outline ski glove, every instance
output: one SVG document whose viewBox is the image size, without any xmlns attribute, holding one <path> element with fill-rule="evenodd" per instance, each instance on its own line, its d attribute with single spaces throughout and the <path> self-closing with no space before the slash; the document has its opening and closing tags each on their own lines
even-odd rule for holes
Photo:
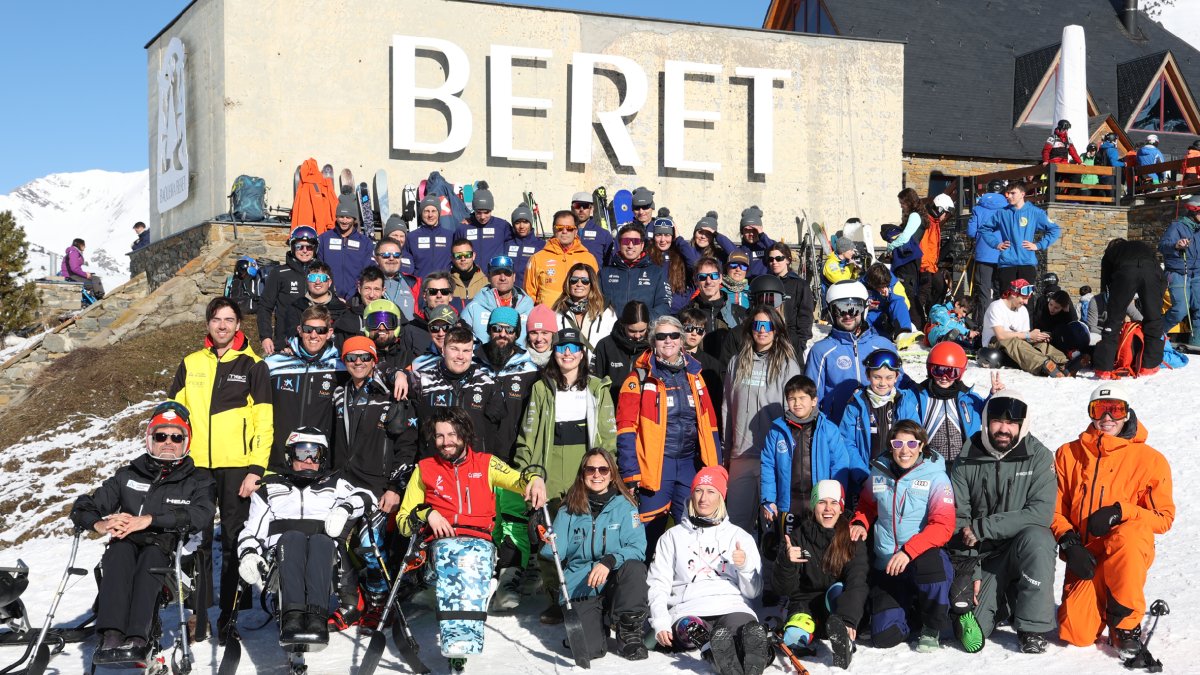
<svg viewBox="0 0 1200 675">
<path fill-rule="evenodd" d="M 346 526 L 351 514 L 351 507 L 347 504 L 343 503 L 332 508 L 326 517 L 324 525 L 326 534 L 333 539 L 338 540 L 342 538 L 345 532 Z"/>
<path fill-rule="evenodd" d="M 1083 546 L 1079 534 L 1075 532 L 1070 532 L 1062 536 L 1058 542 L 1060 551 L 1069 571 L 1081 579 L 1089 580 L 1094 577 L 1096 562 L 1095 556 Z"/>
<path fill-rule="evenodd" d="M 263 557 L 257 553 L 251 551 L 243 554 L 240 559 L 238 571 L 240 576 L 245 583 L 252 586 L 260 586 L 267 569 L 265 561 Z"/>
<path fill-rule="evenodd" d="M 1088 532 L 1095 537 L 1102 537 L 1108 535 L 1112 528 L 1121 522 L 1122 518 L 1122 510 L 1119 502 L 1102 507 L 1093 512 L 1088 518 L 1087 525 Z"/>
</svg>

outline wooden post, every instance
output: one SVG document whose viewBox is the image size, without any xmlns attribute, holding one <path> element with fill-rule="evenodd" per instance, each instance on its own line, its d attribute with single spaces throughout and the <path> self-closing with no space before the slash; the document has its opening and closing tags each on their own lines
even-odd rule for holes
<svg viewBox="0 0 1200 675">
<path fill-rule="evenodd" d="M 1047 165 L 1047 169 L 1046 173 L 1047 177 L 1047 185 L 1046 192 L 1047 204 L 1051 204 L 1055 202 L 1056 191 L 1057 187 L 1056 163 L 1052 162 Z"/>
</svg>

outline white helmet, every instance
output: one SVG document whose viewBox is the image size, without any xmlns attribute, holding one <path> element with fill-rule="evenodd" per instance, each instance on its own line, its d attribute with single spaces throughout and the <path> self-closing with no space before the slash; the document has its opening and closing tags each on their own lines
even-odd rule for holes
<svg viewBox="0 0 1200 675">
<path fill-rule="evenodd" d="M 947 213 L 953 211 L 955 207 L 954 201 L 948 194 L 938 194 L 933 201 L 934 206 Z"/>
<path fill-rule="evenodd" d="M 1121 401 L 1128 405 L 1130 404 L 1130 399 L 1126 391 L 1120 386 L 1105 383 L 1093 390 L 1089 399 L 1089 403 L 1098 400 L 1116 400 Z"/>
<path fill-rule="evenodd" d="M 825 298 L 826 304 L 831 304 L 838 300 L 851 299 L 856 299 L 861 300 L 865 305 L 869 296 L 866 288 L 860 281 L 846 280 L 831 284 L 827 290 Z"/>
<path fill-rule="evenodd" d="M 1147 142 L 1150 144 L 1157 145 L 1159 142 L 1159 137 L 1155 134 L 1150 134 L 1147 138 Z"/>
</svg>

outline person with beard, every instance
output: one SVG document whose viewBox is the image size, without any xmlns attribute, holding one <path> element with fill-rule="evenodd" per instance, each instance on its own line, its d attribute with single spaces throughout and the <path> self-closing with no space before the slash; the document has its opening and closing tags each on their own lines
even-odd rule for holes
<svg viewBox="0 0 1200 675">
<path fill-rule="evenodd" d="M 594 357 L 595 374 L 599 377 L 609 379 L 612 383 L 610 387 L 611 399 L 616 402 L 619 396 L 622 384 L 633 367 L 633 362 L 649 347 L 648 338 L 650 315 L 649 308 L 641 301 L 631 301 L 624 307 L 612 332 L 597 345 Z"/>
<path fill-rule="evenodd" d="M 599 342 L 610 334 L 617 320 L 615 313 L 602 292 L 596 272 L 586 264 L 578 263 L 572 266 L 564 280 L 563 292 L 551 307 L 556 313 L 559 326 L 565 328 L 573 328 L 579 332 L 589 352 L 594 353 Z"/>
<path fill-rule="evenodd" d="M 1044 653 L 1047 643 L 1043 634 L 1054 628 L 1053 580 L 1055 564 L 1055 546 L 1050 527 L 1057 496 L 1051 452 L 1029 432 L 1028 406 L 1020 394 L 1008 389 L 995 393 L 987 402 L 983 427 L 970 435 L 950 473 L 955 495 L 957 533 L 947 546 L 955 568 L 955 581 L 950 592 L 953 631 L 967 652 L 976 653 L 999 624 L 1007 620 L 1017 633 L 1019 648 L 1024 653 Z"/>
<path fill-rule="evenodd" d="M 314 306 L 326 307 L 335 323 L 348 309 L 346 302 L 332 292 L 332 273 L 329 266 L 322 261 L 316 260 L 310 265 L 306 281 L 306 293 L 292 302 L 284 311 L 281 324 L 288 333 L 295 331 L 301 323 L 300 317 L 305 310 Z M 290 343 L 283 341 L 276 345 L 276 350 L 285 351 L 290 348 Z"/>
<path fill-rule="evenodd" d="M 363 317 L 366 307 L 376 300 L 384 298 L 385 275 L 379 267 L 373 265 L 366 268 L 360 273 L 357 283 L 357 293 L 347 302 L 348 308 L 334 324 L 334 337 L 336 345 L 339 349 L 346 339 L 353 336 L 365 334 L 365 326 Z"/>
<path fill-rule="evenodd" d="M 684 310 L 693 309 L 704 313 L 706 333 L 703 345 L 704 352 L 721 363 L 721 373 L 727 367 L 729 359 L 737 351 L 726 346 L 731 332 L 741 325 L 745 319 L 747 308 L 728 300 L 722 288 L 721 273 L 721 263 L 716 259 L 707 257 L 699 259 L 695 265 L 694 281 L 697 291 L 691 302 Z"/>
<path fill-rule="evenodd" d="M 1076 439 L 1061 446 L 1056 453 L 1054 467 L 1058 482 L 1051 529 L 1058 542 L 1060 556 L 1067 562 L 1067 570 L 1057 616 L 1061 640 L 1076 646 L 1092 645 L 1107 624 L 1110 641 L 1128 667 L 1144 667 L 1155 663 L 1142 643 L 1141 626 L 1146 607 L 1144 587 L 1155 556 L 1154 535 L 1169 532 L 1176 515 L 1170 466 L 1164 456 L 1146 443 L 1148 432 L 1131 407 L 1128 395 L 1119 387 L 1104 382 L 1092 392 L 1087 408 L 1091 424 Z"/>
<path fill-rule="evenodd" d="M 287 468 L 267 477 L 251 498 L 250 515 L 238 541 L 239 575 L 249 586 L 262 586 L 268 569 L 266 557 L 273 557 L 278 566 L 279 589 L 275 601 L 280 610 L 279 639 L 282 644 L 307 643 L 328 644 L 329 632 L 327 622 L 328 602 L 338 545 L 350 520 L 359 517 L 375 503 L 368 491 L 351 483 L 332 471 L 328 443 L 321 430 L 311 427 L 301 427 L 289 432 L 286 442 Z"/>
<path fill-rule="evenodd" d="M 317 231 L 308 225 L 294 228 L 288 241 L 289 249 L 284 263 L 275 267 L 266 275 L 257 320 L 263 354 L 269 356 L 275 352 L 277 342 L 279 347 L 284 346 L 291 334 L 283 320 L 284 311 L 297 299 L 303 296 L 306 290 L 306 280 L 309 266 L 315 258 L 318 242 Z"/>
<path fill-rule="evenodd" d="M 331 403 L 334 391 L 345 383 L 348 376 L 331 337 L 333 320 L 326 306 L 315 305 L 306 309 L 301 315 L 296 337 L 290 338 L 288 348 L 269 356 L 265 360 L 271 379 L 274 440 L 267 469 L 277 472 L 286 468 L 286 440 L 290 431 L 301 426 L 315 427 L 327 436 L 332 432 L 333 410 Z"/>
<path fill-rule="evenodd" d="M 637 357 L 632 370 L 621 385 L 616 414 L 618 461 L 622 478 L 638 496 L 640 517 L 647 527 L 647 550 L 651 551 L 666 528 L 668 514 L 681 524 L 686 514 L 692 480 L 701 468 L 719 465 L 722 461 L 721 435 L 711 397 L 702 377 L 700 363 L 683 352 L 683 326 L 677 318 L 668 315 L 658 317 L 652 325 L 653 348 Z"/>
<path fill-rule="evenodd" d="M 792 270 L 793 253 L 789 246 L 780 242 L 769 247 L 763 259 L 768 273 L 752 280 L 750 291 L 750 303 L 755 304 L 768 304 L 777 308 L 783 316 L 798 362 L 802 363 L 812 334 L 814 320 L 815 298 L 809 283 Z M 767 293 L 778 294 L 780 299 L 769 300 L 762 296 Z M 771 278 L 778 278 L 781 287 L 777 291 Z"/>
<path fill-rule="evenodd" d="M 641 224 L 634 222 L 622 226 L 618 232 L 616 248 L 609 263 L 600 270 L 600 279 L 604 295 L 615 308 L 624 308 L 628 302 L 636 300 L 646 304 L 653 318 L 670 313 L 671 290 L 662 267 L 655 265 L 646 252 L 646 230 Z"/>
<path fill-rule="evenodd" d="M 816 383 L 821 409 L 834 423 L 840 423 L 847 402 L 859 387 L 869 384 L 862 366 L 859 354 L 869 354 L 876 349 L 885 348 L 895 352 L 897 348 L 891 341 L 877 333 L 865 320 L 868 296 L 865 286 L 855 280 L 832 284 L 826 293 L 827 310 L 832 327 L 828 336 L 814 344 L 807 357 L 804 374 Z"/>
<path fill-rule="evenodd" d="M 850 539 L 849 518 L 845 514 L 845 487 L 838 480 L 824 479 L 811 485 L 811 495 L 807 501 L 797 502 L 793 516 L 796 524 L 789 535 L 784 535 L 772 573 L 772 589 L 787 598 L 787 621 L 781 640 L 795 652 L 815 654 L 811 641 L 822 638 L 829 639 L 835 667 L 849 668 L 859 625 L 869 591 L 867 583 L 869 564 L 866 546 Z M 814 400 L 811 411 L 817 415 Z"/>
<path fill-rule="evenodd" d="M 985 401 L 961 380 L 967 366 L 967 356 L 962 346 L 954 342 L 941 342 L 933 347 L 926 359 L 927 379 L 916 387 L 917 417 L 929 435 L 929 447 L 943 457 L 949 467 L 953 466 L 966 441 L 980 430 Z M 993 395 L 1004 388 L 999 372 L 993 371 L 991 379 Z"/>
<path fill-rule="evenodd" d="M 405 369 L 413 363 L 417 348 L 406 334 L 407 323 L 403 325 L 402 313 L 395 304 L 386 299 L 379 299 L 372 302 L 363 310 L 360 321 L 363 327 L 360 334 L 370 338 L 375 344 L 380 372 L 388 375 L 388 380 L 397 371 Z"/>
<path fill-rule="evenodd" d="M 527 355 L 537 369 L 545 367 L 554 354 L 554 340 L 557 329 L 556 316 L 552 309 L 545 305 L 537 305 L 530 313 L 526 321 L 526 337 Z"/>
<path fill-rule="evenodd" d="M 764 441 L 761 460 L 760 495 L 762 521 L 772 524 L 780 515 L 798 511 L 808 503 L 815 487 L 822 481 L 835 480 L 845 487 L 850 484 L 850 459 L 838 427 L 819 410 L 815 382 L 803 375 L 795 375 L 787 381 L 784 391 L 787 408 L 782 416 L 774 419 Z M 776 592 L 787 594 L 776 587 Z"/>
<path fill-rule="evenodd" d="M 95 492 L 77 497 L 69 516 L 76 527 L 111 537 L 102 557 L 104 573 L 99 580 L 95 627 L 102 640 L 93 656 L 92 666 L 146 660 L 152 623 L 158 612 L 158 598 L 163 586 L 163 578 L 152 570 L 170 567 L 180 529 L 199 532 L 213 521 L 215 484 L 206 473 L 197 472 L 189 455 L 192 437 L 187 408 L 172 402 L 156 405 L 145 432 L 145 454 L 137 457 L 102 483 Z"/>
<path fill-rule="evenodd" d="M 488 278 L 476 263 L 476 256 L 471 242 L 465 239 L 456 239 L 452 245 L 452 272 L 451 276 L 453 295 L 464 307 L 481 291 L 487 286 Z"/>
<path fill-rule="evenodd" d="M 376 246 L 374 257 L 376 266 L 384 273 L 384 296 L 399 307 L 406 321 L 412 320 L 416 306 L 416 289 L 420 283 L 419 278 L 403 272 L 403 250 L 401 244 L 392 239 L 384 238 Z M 360 272 L 359 280 L 361 283 L 362 277 Z"/>
<path fill-rule="evenodd" d="M 607 392 L 609 382 L 590 374 L 586 349 L 578 332 L 568 328 L 557 332 L 554 357 L 531 387 L 532 391 L 517 441 L 514 464 L 525 471 L 540 470 L 545 477 L 547 494 L 553 516 L 573 479 L 588 448 L 599 447 L 612 451 L 616 449 L 616 428 L 613 403 Z M 561 624 L 563 617 L 556 598 L 559 591 L 554 568 L 539 560 L 546 592 L 552 601 L 540 617 L 543 624 Z"/>
<path fill-rule="evenodd" d="M 846 445 L 851 464 L 850 493 L 858 493 L 875 459 L 889 453 L 890 430 L 903 420 L 915 421 L 919 418 L 917 396 L 911 391 L 897 386 L 902 370 L 901 360 L 896 352 L 886 348 L 873 350 L 863 361 L 862 366 L 866 374 L 869 384 L 858 389 L 847 403 L 838 429 Z"/>
<path fill-rule="evenodd" d="M 423 434 L 436 451 L 418 463 L 412 474 L 396 519 L 400 535 L 412 537 L 424 532 L 431 536 L 430 553 L 432 568 L 441 569 L 446 566 L 486 560 L 488 570 L 470 570 L 486 579 L 493 574 L 494 547 L 491 540 L 495 516 L 494 489 L 502 489 L 521 494 L 531 509 L 539 509 L 546 503 L 546 485 L 540 476 L 519 472 L 500 459 L 475 449 L 477 436 L 470 414 L 461 407 L 438 407 L 423 418 Z M 434 580 L 437 597 L 453 597 L 455 592 L 446 576 L 438 575 Z M 453 643 L 443 634 L 440 641 L 443 655 L 460 655 L 461 643 Z M 464 554 L 459 560 L 452 560 L 443 540 L 455 538 Z"/>
<path fill-rule="evenodd" d="M 476 338 L 481 344 L 489 340 L 490 315 L 501 308 L 513 308 L 519 317 L 517 345 L 525 345 L 525 337 L 521 329 L 534 306 L 534 302 L 524 291 L 515 285 L 514 260 L 506 255 L 498 255 L 488 261 L 488 285 L 479 291 L 463 310 L 461 318 L 464 323 L 472 328 Z"/>
</svg>

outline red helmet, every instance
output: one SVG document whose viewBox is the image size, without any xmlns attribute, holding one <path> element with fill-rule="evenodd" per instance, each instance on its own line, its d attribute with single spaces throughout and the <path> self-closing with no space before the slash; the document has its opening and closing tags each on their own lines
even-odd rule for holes
<svg viewBox="0 0 1200 675">
<path fill-rule="evenodd" d="M 967 366 L 967 357 L 963 347 L 953 341 L 943 341 L 934 346 L 927 357 L 927 369 L 934 366 L 941 366 L 959 369 L 961 373 Z"/>
</svg>

